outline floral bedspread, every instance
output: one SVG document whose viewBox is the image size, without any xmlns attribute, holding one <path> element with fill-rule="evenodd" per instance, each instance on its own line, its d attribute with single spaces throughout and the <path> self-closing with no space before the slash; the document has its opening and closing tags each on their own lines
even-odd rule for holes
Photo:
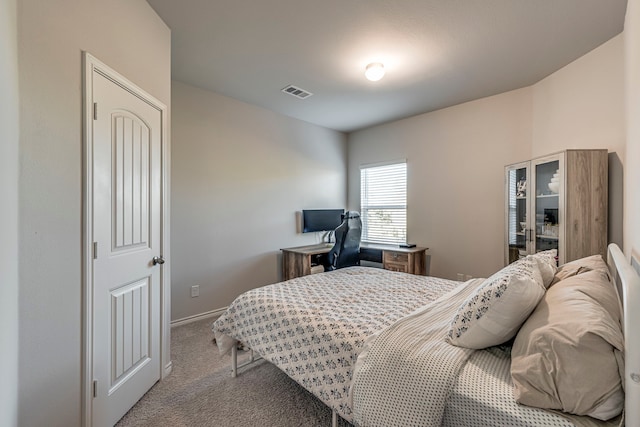
<svg viewBox="0 0 640 427">
<path fill-rule="evenodd" d="M 460 282 L 364 267 L 351 267 L 330 272 L 306 276 L 249 291 L 239 296 L 222 316 L 214 322 L 213 329 L 221 353 L 227 353 L 237 341 L 241 341 L 268 361 L 274 364 L 350 422 L 353 416 L 348 397 L 356 360 L 367 338 L 384 330 L 397 321 L 455 288 Z"/>
</svg>

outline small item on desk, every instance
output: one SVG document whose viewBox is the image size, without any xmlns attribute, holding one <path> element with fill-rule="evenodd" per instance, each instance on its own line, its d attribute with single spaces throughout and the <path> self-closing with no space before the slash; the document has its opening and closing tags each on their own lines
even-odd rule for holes
<svg viewBox="0 0 640 427">
<path fill-rule="evenodd" d="M 412 248 L 417 246 L 414 244 L 409 243 L 405 243 L 403 244 L 399 244 L 399 247 L 402 248 Z"/>
</svg>

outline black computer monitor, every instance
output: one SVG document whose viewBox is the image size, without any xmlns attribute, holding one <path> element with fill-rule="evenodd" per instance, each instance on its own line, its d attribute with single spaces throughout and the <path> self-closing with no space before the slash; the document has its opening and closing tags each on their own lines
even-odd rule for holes
<svg viewBox="0 0 640 427">
<path fill-rule="evenodd" d="M 303 233 L 335 230 L 342 222 L 342 218 L 344 214 L 344 209 L 315 209 L 311 210 L 302 210 L 302 229 Z"/>
</svg>

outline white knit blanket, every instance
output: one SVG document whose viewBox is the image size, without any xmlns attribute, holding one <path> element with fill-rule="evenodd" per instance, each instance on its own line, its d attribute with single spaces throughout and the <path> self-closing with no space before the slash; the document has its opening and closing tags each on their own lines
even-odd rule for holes
<svg viewBox="0 0 640 427">
<path fill-rule="evenodd" d="M 477 287 L 483 279 L 474 279 L 413 313 L 399 320 L 383 332 L 366 341 L 355 367 L 350 395 L 354 422 L 359 426 L 440 426 L 447 400 L 458 374 L 474 350 L 451 346 L 445 340 L 451 321 L 460 305 Z"/>
</svg>

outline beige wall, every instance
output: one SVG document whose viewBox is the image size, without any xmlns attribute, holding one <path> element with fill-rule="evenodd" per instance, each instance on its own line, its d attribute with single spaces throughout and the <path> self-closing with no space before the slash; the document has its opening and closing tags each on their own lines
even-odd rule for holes
<svg viewBox="0 0 640 427">
<path fill-rule="evenodd" d="M 625 42 L 625 64 L 626 102 L 626 116 L 627 120 L 626 133 L 626 147 L 624 166 L 624 187 L 625 209 L 624 247 L 627 254 L 633 252 L 640 253 L 640 227 L 638 218 L 640 217 L 640 94 L 640 0 L 628 0 L 624 34 Z"/>
<path fill-rule="evenodd" d="M 408 241 L 428 247 L 431 255 L 431 275 L 456 279 L 456 273 L 470 274 L 476 277 L 489 275 L 503 265 L 504 189 L 504 165 L 528 158 L 531 151 L 531 89 L 525 88 L 357 132 L 350 134 L 348 146 L 349 172 L 349 208 L 360 209 L 359 165 L 405 158 L 408 163 Z"/>
<path fill-rule="evenodd" d="M 317 235 L 296 233 L 296 211 L 307 208 L 344 208 L 346 204 L 346 138 L 344 134 L 313 125 L 207 91 L 174 81 L 172 91 L 173 112 L 172 159 L 172 319 L 179 319 L 227 306 L 237 295 L 252 288 L 281 280 L 279 248 L 316 243 Z M 200 285 L 200 296 L 192 299 L 189 291 L 193 285 Z"/>
<path fill-rule="evenodd" d="M 18 36 L 21 108 L 20 113 L 20 271 L 19 321 L 20 325 L 19 424 L 26 426 L 78 426 L 81 421 L 81 354 L 82 322 L 81 299 L 82 167 L 82 77 L 81 54 L 85 49 L 164 103 L 170 106 L 170 31 L 144 0 L 60 0 L 53 2 L 37 0 L 21 0 L 18 5 Z"/>
<path fill-rule="evenodd" d="M 2 205 L 0 212 L 0 363 L 3 368 L 2 382 L 0 380 L 0 425 L 8 427 L 17 426 L 18 332 L 18 193 L 18 155 L 19 141 L 18 110 L 19 106 L 16 7 L 16 0 L 0 0 L 0 95 L 0 160 L 0 198 Z"/>
<path fill-rule="evenodd" d="M 610 152 L 620 153 L 623 149 L 625 140 L 624 123 L 624 74 L 623 59 L 624 49 L 623 36 L 619 35 L 532 86 L 533 90 L 533 136 L 532 157 L 540 156 L 563 149 L 578 148 L 608 148 Z"/>
<path fill-rule="evenodd" d="M 625 140 L 624 67 L 624 37 L 619 35 L 533 86 L 533 137 L 532 156 L 540 156 L 564 149 L 577 148 L 605 148 L 609 150 L 609 241 L 622 246 L 623 240 L 623 165 Z"/>
<path fill-rule="evenodd" d="M 411 242 L 428 246 L 432 255 L 432 275 L 456 279 L 456 272 L 485 277 L 503 265 L 504 213 L 504 194 L 503 169 L 505 165 L 569 148 L 606 148 L 611 151 L 610 158 L 610 240 L 622 243 L 622 168 L 624 145 L 623 37 L 618 36 L 533 86 L 357 132 L 349 135 L 349 207 L 355 209 L 359 208 L 359 165 L 407 157 L 409 165 L 408 237 Z"/>
</svg>

